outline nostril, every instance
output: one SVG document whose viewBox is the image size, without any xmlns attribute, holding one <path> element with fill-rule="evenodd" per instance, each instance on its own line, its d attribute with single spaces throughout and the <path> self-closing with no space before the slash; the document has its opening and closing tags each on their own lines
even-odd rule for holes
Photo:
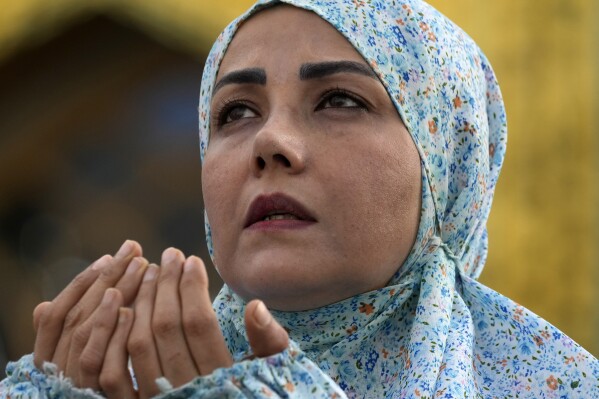
<svg viewBox="0 0 599 399">
<path fill-rule="evenodd" d="M 280 154 L 275 154 L 273 155 L 273 159 L 275 162 L 279 162 L 282 164 L 286 167 L 290 167 L 291 165 L 290 161 L 284 155 Z"/>
<path fill-rule="evenodd" d="M 256 162 L 258 166 L 259 169 L 262 170 L 265 168 L 265 162 L 263 158 L 262 157 L 258 157 L 256 160 Z"/>
</svg>

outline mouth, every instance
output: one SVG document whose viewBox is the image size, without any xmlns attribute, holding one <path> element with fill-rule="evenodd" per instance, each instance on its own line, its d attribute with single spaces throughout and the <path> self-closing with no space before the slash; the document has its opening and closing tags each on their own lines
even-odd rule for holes
<svg viewBox="0 0 599 399">
<path fill-rule="evenodd" d="M 268 228 L 272 227 L 285 228 L 292 228 L 306 226 L 317 221 L 303 205 L 293 198 L 281 193 L 276 193 L 268 195 L 261 195 L 255 198 L 247 211 L 244 228 Z"/>
</svg>

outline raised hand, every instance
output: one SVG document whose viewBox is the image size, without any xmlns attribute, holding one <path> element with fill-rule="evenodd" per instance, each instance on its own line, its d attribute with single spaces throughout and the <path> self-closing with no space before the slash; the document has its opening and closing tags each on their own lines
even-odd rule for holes
<svg viewBox="0 0 599 399">
<path fill-rule="evenodd" d="M 147 265 L 147 261 L 141 257 L 141 247 L 135 241 L 126 241 L 114 257 L 107 255 L 99 259 L 75 278 L 53 301 L 40 304 L 34 311 L 34 325 L 36 329 L 36 337 L 34 353 L 34 364 L 40 369 L 44 362 L 53 362 L 75 385 L 98 389 L 100 385 L 99 379 L 109 342 L 114 332 L 122 333 L 123 328 L 114 330 L 119 314 L 119 308 L 132 302 L 135 297 Z M 116 290 L 108 290 L 114 286 Z"/>
<path fill-rule="evenodd" d="M 163 376 L 175 387 L 185 384 L 197 376 L 209 374 L 217 368 L 231 366 L 233 361 L 224 341 L 208 292 L 208 279 L 203 261 L 194 256 L 187 258 L 178 250 L 170 248 L 163 253 L 161 269 L 154 265 L 148 267 L 134 304 L 134 319 L 127 345 L 138 386 L 139 397 L 146 398 L 154 396 L 160 392 L 155 380 Z M 261 301 L 253 301 L 247 306 L 246 317 L 247 333 L 255 355 L 261 357 L 279 353 L 288 346 L 288 334 L 272 317 Z M 107 355 L 100 380 L 101 388 L 110 397 L 133 397 L 134 393 L 129 376 L 124 355 L 124 343 L 115 333 L 106 353 L 120 353 L 120 355 Z"/>
<path fill-rule="evenodd" d="M 150 397 L 159 392 L 155 382 L 158 377 L 165 377 L 175 388 L 190 381 L 196 376 L 211 373 L 216 367 L 226 367 L 232 365 L 232 359 L 227 349 L 214 312 L 208 292 L 208 280 L 204 266 L 199 258 L 191 257 L 186 260 L 181 252 L 171 247 L 163 252 L 161 269 L 159 274 L 149 269 L 144 279 L 135 303 L 135 321 L 130 335 L 128 347 L 133 367 L 137 379 L 141 398 Z"/>
</svg>

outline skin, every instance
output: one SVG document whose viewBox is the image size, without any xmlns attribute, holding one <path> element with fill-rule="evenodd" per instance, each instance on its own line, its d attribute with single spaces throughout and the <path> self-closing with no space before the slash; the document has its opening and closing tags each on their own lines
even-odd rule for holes
<svg viewBox="0 0 599 399">
<path fill-rule="evenodd" d="M 266 78 L 263 84 L 221 83 L 213 98 L 211 138 L 203 170 L 203 187 L 208 215 L 212 224 L 216 263 L 226 283 L 249 301 L 245 317 L 247 333 L 254 356 L 270 356 L 288 347 L 288 334 L 271 316 L 259 297 L 270 307 L 285 310 L 302 310 L 324 305 L 385 285 L 406 257 L 415 239 L 420 207 L 420 165 L 417 151 L 385 90 L 359 54 L 334 29 L 315 15 L 285 5 L 263 11 L 244 24 L 233 40 L 224 59 L 217 81 L 233 71 L 249 68 L 261 68 Z M 128 240 L 115 255 L 102 257 L 73 280 L 52 302 L 44 302 L 33 311 L 36 336 L 34 360 L 37 367 L 52 361 L 75 385 L 103 391 L 110 398 L 147 398 L 159 393 L 154 380 L 163 375 L 176 387 L 220 367 L 229 367 L 232 363 L 210 301 L 207 275 L 203 261 L 171 247 L 163 252 L 160 268 L 144 260 L 140 244 Z M 258 195 L 284 192 L 303 204 L 316 220 L 301 228 L 283 228 L 276 231 L 244 229 L 244 222 L 249 205 Z M 305 63 L 351 62 L 354 68 L 300 80 L 299 71 Z M 140 390 L 134 391 L 126 364 L 130 356 Z"/>
<path fill-rule="evenodd" d="M 34 354 L 34 362 L 39 369 L 45 361 L 54 363 L 77 385 L 86 384 L 93 388 L 97 387 L 97 381 L 90 382 L 102 367 L 102 361 L 91 355 L 87 344 L 92 334 L 92 329 L 100 324 L 103 316 L 108 311 L 107 306 L 112 305 L 117 311 L 119 306 L 130 304 L 133 300 L 143 276 L 147 261 L 141 257 L 141 247 L 136 242 L 127 242 L 115 256 L 107 255 L 99 259 L 79 275 L 52 301 L 39 305 L 34 312 L 34 324 L 37 330 Z M 102 301 L 108 289 L 114 287 L 118 288 L 109 295 L 110 302 L 106 303 Z M 111 327 L 101 326 L 103 330 Z M 113 334 L 110 329 L 106 334 Z"/>
<path fill-rule="evenodd" d="M 246 299 L 260 298 L 271 308 L 282 310 L 303 310 L 318 307 L 385 286 L 407 256 L 415 240 L 419 220 L 421 185 L 420 162 L 416 147 L 383 86 L 360 55 L 336 30 L 313 13 L 288 6 L 277 6 L 261 12 L 242 25 L 229 46 L 218 73 L 211 105 L 211 134 L 202 173 L 204 199 L 212 230 L 216 264 L 222 277 L 232 289 Z M 310 211 L 316 222 L 302 228 L 248 229 L 244 224 L 250 204 L 258 195 L 283 193 L 294 198 Z M 304 64 L 339 61 L 356 63 L 367 71 L 343 71 L 316 78 L 300 78 L 300 70 Z M 230 75 L 248 69 L 261 70 L 265 77 L 262 82 L 231 82 Z"/>
<path fill-rule="evenodd" d="M 208 279 L 203 261 L 194 256 L 185 258 L 181 251 L 171 247 L 164 251 L 160 267 L 149 263 L 141 256 L 141 246 L 133 241 L 126 241 L 115 256 L 105 255 L 81 273 L 51 302 L 43 302 L 34 309 L 34 326 L 36 330 L 34 362 L 41 369 L 44 362 L 52 362 L 77 386 L 102 391 L 109 398 L 148 398 L 159 394 L 155 379 L 165 376 L 175 388 L 188 382 L 197 376 L 211 373 L 215 368 L 232 366 L 233 362 L 225 343 L 212 307 L 208 289 Z M 260 301 L 253 301 L 246 307 L 246 328 L 253 354 L 260 357 L 269 356 L 280 352 L 288 346 L 288 334 L 270 315 Z M 134 390 L 128 368 L 129 356 L 138 382 L 138 391 Z"/>
</svg>

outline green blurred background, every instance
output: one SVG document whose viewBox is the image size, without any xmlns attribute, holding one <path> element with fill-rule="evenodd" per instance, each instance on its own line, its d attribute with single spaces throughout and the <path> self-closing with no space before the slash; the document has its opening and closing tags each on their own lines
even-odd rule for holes
<svg viewBox="0 0 599 399">
<path fill-rule="evenodd" d="M 245 0 L 84 0 L 0 0 L 0 365 L 32 350 L 31 310 L 40 301 L 52 298 L 77 272 L 102 254 L 115 251 L 124 239 L 134 238 L 144 246 L 147 258 L 156 261 L 168 245 L 208 258 L 204 244 L 197 130 L 197 103 L 203 60 L 218 32 L 252 2 Z M 507 106 L 509 131 L 508 153 L 490 219 L 490 255 L 481 281 L 549 320 L 597 356 L 599 352 L 598 188 L 599 156 L 597 117 L 599 113 L 599 2 L 592 0 L 532 0 L 526 1 L 436 0 L 431 3 L 465 29 L 485 51 L 497 73 Z M 222 283 L 212 271 L 214 293 Z"/>
</svg>

